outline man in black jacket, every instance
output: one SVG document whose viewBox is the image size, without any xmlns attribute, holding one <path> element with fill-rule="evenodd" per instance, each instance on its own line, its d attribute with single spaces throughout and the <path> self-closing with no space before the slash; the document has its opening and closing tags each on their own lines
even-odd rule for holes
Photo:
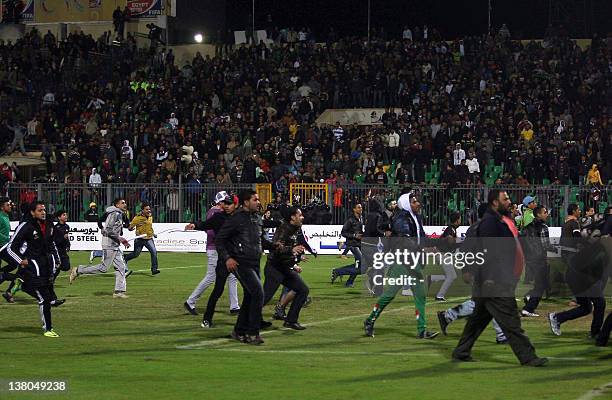
<svg viewBox="0 0 612 400">
<path fill-rule="evenodd" d="M 65 300 L 58 300 L 53 287 L 53 280 L 55 269 L 59 268 L 60 258 L 53 239 L 53 224 L 46 219 L 46 209 L 44 203 L 35 201 L 30 204 L 30 215 L 27 221 L 19 226 L 10 244 L 7 248 L 7 252 L 12 261 L 20 266 L 19 274 L 23 280 L 22 290 L 37 300 L 40 308 L 43 321 L 44 336 L 55 338 L 60 336 L 53 330 L 51 318 L 51 307 L 59 305 Z"/>
<path fill-rule="evenodd" d="M 264 305 L 270 301 L 281 284 L 296 293 L 289 311 L 285 318 L 284 326 L 298 331 L 306 328 L 298 323 L 299 314 L 308 297 L 309 289 L 300 276 L 301 268 L 298 264 L 298 256 L 305 251 L 304 246 L 297 244 L 304 218 L 300 209 L 295 207 L 291 207 L 285 211 L 285 221 L 275 232 L 273 242 L 280 244 L 270 253 L 265 267 L 264 300 Z"/>
<path fill-rule="evenodd" d="M 474 312 L 467 322 L 459 342 L 452 355 L 454 361 L 473 361 L 471 354 L 472 347 L 484 329 L 493 318 L 498 322 L 512 349 L 522 365 L 533 366 L 541 366 L 546 364 L 548 360 L 537 356 L 534 347 L 522 329 L 514 292 L 523 268 L 524 258 L 520 244 L 516 240 L 518 232 L 511 218 L 507 215 L 511 202 L 507 192 L 496 189 L 489 190 L 488 201 L 489 207 L 478 228 L 477 236 L 480 238 L 485 256 L 484 263 L 474 269 L 474 278 L 473 293 L 475 304 Z"/>
<path fill-rule="evenodd" d="M 577 204 L 569 204 L 568 209 L 568 216 L 562 230 L 561 242 L 562 258 L 567 267 L 565 275 L 565 280 L 575 296 L 578 307 L 561 312 L 549 313 L 548 317 L 551 330 L 557 336 L 561 336 L 561 324 L 593 313 L 593 317 L 590 329 L 590 338 L 597 339 L 604 321 L 606 302 L 604 294 L 604 290 L 608 280 L 608 268 L 606 251 L 601 240 L 594 243 L 582 238 L 580 226 L 578 222 L 580 211 Z"/>
<path fill-rule="evenodd" d="M 57 268 L 54 275 L 54 281 L 61 271 L 69 271 L 71 268 L 68 252 L 70 251 L 70 247 L 69 232 L 70 228 L 67 222 L 68 216 L 65 210 L 59 210 L 55 214 L 59 222 L 54 226 L 53 233 L 53 239 L 59 255 L 60 263 L 60 268 Z"/>
<path fill-rule="evenodd" d="M 353 254 L 355 258 L 355 263 L 332 270 L 331 282 L 333 283 L 339 277 L 345 275 L 351 275 L 344 286 L 348 287 L 353 287 L 353 283 L 357 275 L 361 273 L 361 267 L 360 265 L 362 257 L 361 249 L 360 248 L 364 230 L 364 227 L 362 215 L 363 209 L 361 204 L 357 203 L 353 208 L 353 215 L 349 216 L 342 229 L 341 235 L 346 238 L 346 246 Z"/>
<path fill-rule="evenodd" d="M 521 312 L 522 317 L 540 317 L 535 312 L 544 293 L 548 288 L 549 284 L 550 267 L 547 262 L 547 251 L 556 251 L 550 243 L 549 232 L 548 227 L 545 223 L 549 216 L 548 211 L 544 206 L 539 205 L 533 209 L 534 220 L 524 228 L 523 233 L 524 237 L 522 243 L 525 250 L 526 263 L 531 266 L 530 270 L 534 273 L 534 287 L 525 295 L 525 305 Z"/>
<path fill-rule="evenodd" d="M 259 333 L 262 317 L 263 299 L 263 289 L 260 278 L 260 259 L 264 249 L 272 250 L 272 243 L 264 237 L 262 217 L 258 214 L 260 206 L 260 201 L 257 193 L 252 190 L 245 190 L 239 196 L 241 209 L 224 223 L 216 238 L 216 243 L 220 262 L 224 262 L 228 271 L 235 274 L 243 287 L 244 294 L 240 312 L 231 337 L 244 343 L 259 345 L 264 342 Z"/>
<path fill-rule="evenodd" d="M 366 217 L 364 236 L 361 244 L 362 258 L 362 270 L 366 271 L 367 277 L 366 286 L 370 294 L 374 296 L 379 296 L 382 292 L 382 285 L 376 285 L 377 277 L 383 275 L 383 271 L 372 268 L 368 261 L 373 259 L 374 255 L 382 244 L 382 238 L 391 235 L 391 220 L 384 211 L 381 201 L 375 198 L 371 198 L 368 202 L 368 213 Z"/>
</svg>

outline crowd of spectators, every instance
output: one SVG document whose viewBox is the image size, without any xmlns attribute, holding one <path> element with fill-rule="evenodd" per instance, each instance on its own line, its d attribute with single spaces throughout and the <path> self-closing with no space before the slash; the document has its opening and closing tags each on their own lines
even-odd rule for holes
<svg viewBox="0 0 612 400">
<path fill-rule="evenodd" d="M 434 28 L 405 29 L 402 37 L 382 39 L 383 30 L 375 31 L 369 43 L 358 37 L 333 38 L 326 43 L 314 43 L 308 35 L 278 34 L 273 44 L 253 44 L 220 49 L 215 57 L 196 55 L 190 63 L 176 66 L 173 50 L 159 49 L 153 54 L 138 49 L 131 34 L 118 45 L 113 45 L 110 31 L 95 40 L 91 35 L 73 34 L 61 43 L 51 34 L 33 30 L 15 43 L 0 42 L 1 134 L 8 151 L 15 149 L 22 134 L 26 150 L 39 149 L 47 166 L 47 180 L 71 183 L 176 183 L 181 173 L 185 181 L 232 183 L 271 182 L 274 192 L 286 193 L 291 182 L 360 183 L 431 183 L 432 160 L 438 160 L 438 183 L 449 185 L 486 183 L 485 166 L 489 164 L 503 167 L 496 184 L 605 184 L 612 174 L 612 41 L 596 36 L 585 50 L 566 37 L 555 36 L 526 43 L 510 40 L 510 33 L 443 41 Z M 368 126 L 315 124 L 316 117 L 327 108 L 386 108 L 379 124 Z"/>
</svg>

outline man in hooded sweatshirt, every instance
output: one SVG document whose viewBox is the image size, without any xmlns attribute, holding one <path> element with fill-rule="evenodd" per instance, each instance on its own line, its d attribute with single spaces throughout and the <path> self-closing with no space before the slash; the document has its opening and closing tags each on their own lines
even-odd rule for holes
<svg viewBox="0 0 612 400">
<path fill-rule="evenodd" d="M 366 336 L 374 337 L 374 323 L 380 316 L 384 309 L 395 297 L 398 291 L 402 289 L 403 283 L 397 282 L 398 278 L 409 278 L 413 280 L 411 286 L 414 295 L 417 323 L 417 339 L 434 339 L 439 333 L 426 331 L 425 309 L 426 299 L 426 293 L 422 271 L 423 266 L 419 264 L 410 266 L 403 264 L 395 263 L 389 266 L 386 276 L 388 284 L 384 285 L 384 292 L 379 298 L 371 313 L 364 322 L 364 327 Z M 404 249 L 408 248 L 411 252 L 420 252 L 424 247 L 426 238 L 420 213 L 421 204 L 414 193 L 410 192 L 401 195 L 398 201 L 399 212 L 394 215 L 391 228 L 393 237 L 388 246 L 387 253 L 392 253 L 400 247 Z"/>
<path fill-rule="evenodd" d="M 103 260 L 101 264 L 90 266 L 81 265 L 77 267 L 72 268 L 70 276 L 70 284 L 74 283 L 78 276 L 85 274 L 93 274 L 106 273 L 112 264 L 115 268 L 115 287 L 113 297 L 118 298 L 127 298 L 126 291 L 126 273 L 127 267 L 120 245 L 122 245 L 126 248 L 130 247 L 129 241 L 122 237 L 124 224 L 123 221 L 123 216 L 127 208 L 127 202 L 122 198 L 116 198 L 113 202 L 113 206 L 107 207 L 106 212 L 105 225 L 102 231 L 102 238 Z"/>
</svg>

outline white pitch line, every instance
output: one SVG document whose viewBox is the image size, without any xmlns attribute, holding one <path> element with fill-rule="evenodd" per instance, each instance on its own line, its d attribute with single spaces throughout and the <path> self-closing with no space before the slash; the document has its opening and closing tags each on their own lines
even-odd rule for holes
<svg viewBox="0 0 612 400">
<path fill-rule="evenodd" d="M 443 354 L 431 352 L 427 353 L 419 351 L 417 352 L 396 352 L 356 351 L 338 351 L 316 350 L 294 350 L 288 349 L 284 350 L 280 349 L 276 350 L 272 349 L 257 349 L 252 347 L 246 348 L 211 348 L 210 350 L 230 352 L 270 353 L 275 354 L 281 354 L 285 353 L 290 354 L 309 354 L 340 355 L 352 356 L 356 355 L 375 356 L 394 356 L 398 355 L 405 356 L 412 356 L 416 355 L 419 357 L 423 356 L 428 357 L 443 357 Z M 547 357 L 551 359 L 565 361 L 578 361 L 585 360 L 585 358 L 571 357 Z M 508 354 L 498 354 L 493 357 L 493 359 L 513 359 L 516 357 L 510 353 Z"/>
<path fill-rule="evenodd" d="M 590 400 L 601 396 L 604 395 L 612 393 L 612 382 L 609 382 L 599 387 L 593 389 L 578 398 L 578 400 Z"/>
<path fill-rule="evenodd" d="M 229 338 L 221 338 L 215 339 L 202 341 L 187 345 L 176 346 L 177 349 L 187 350 L 205 347 L 216 344 L 228 342 L 234 340 Z M 366 314 L 355 315 L 342 317 L 319 321 L 316 321 L 311 323 L 303 324 L 304 326 L 309 327 L 335 322 L 352 319 L 359 318 L 364 318 Z M 276 330 L 268 331 L 264 331 L 260 333 L 260 335 L 283 332 L 284 331 L 290 331 L 290 328 L 282 328 Z M 389 310 L 384 313 L 387 314 L 399 312 L 413 307 L 409 306 L 405 306 L 400 308 Z"/>
</svg>

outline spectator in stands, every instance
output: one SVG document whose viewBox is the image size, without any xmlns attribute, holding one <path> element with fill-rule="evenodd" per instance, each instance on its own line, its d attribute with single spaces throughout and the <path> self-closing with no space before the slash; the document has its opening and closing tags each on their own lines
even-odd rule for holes
<svg viewBox="0 0 612 400">
<path fill-rule="evenodd" d="M 593 164 L 591 168 L 588 172 L 587 180 L 587 184 L 591 185 L 602 186 L 603 184 L 599 170 L 597 164 Z"/>
</svg>

